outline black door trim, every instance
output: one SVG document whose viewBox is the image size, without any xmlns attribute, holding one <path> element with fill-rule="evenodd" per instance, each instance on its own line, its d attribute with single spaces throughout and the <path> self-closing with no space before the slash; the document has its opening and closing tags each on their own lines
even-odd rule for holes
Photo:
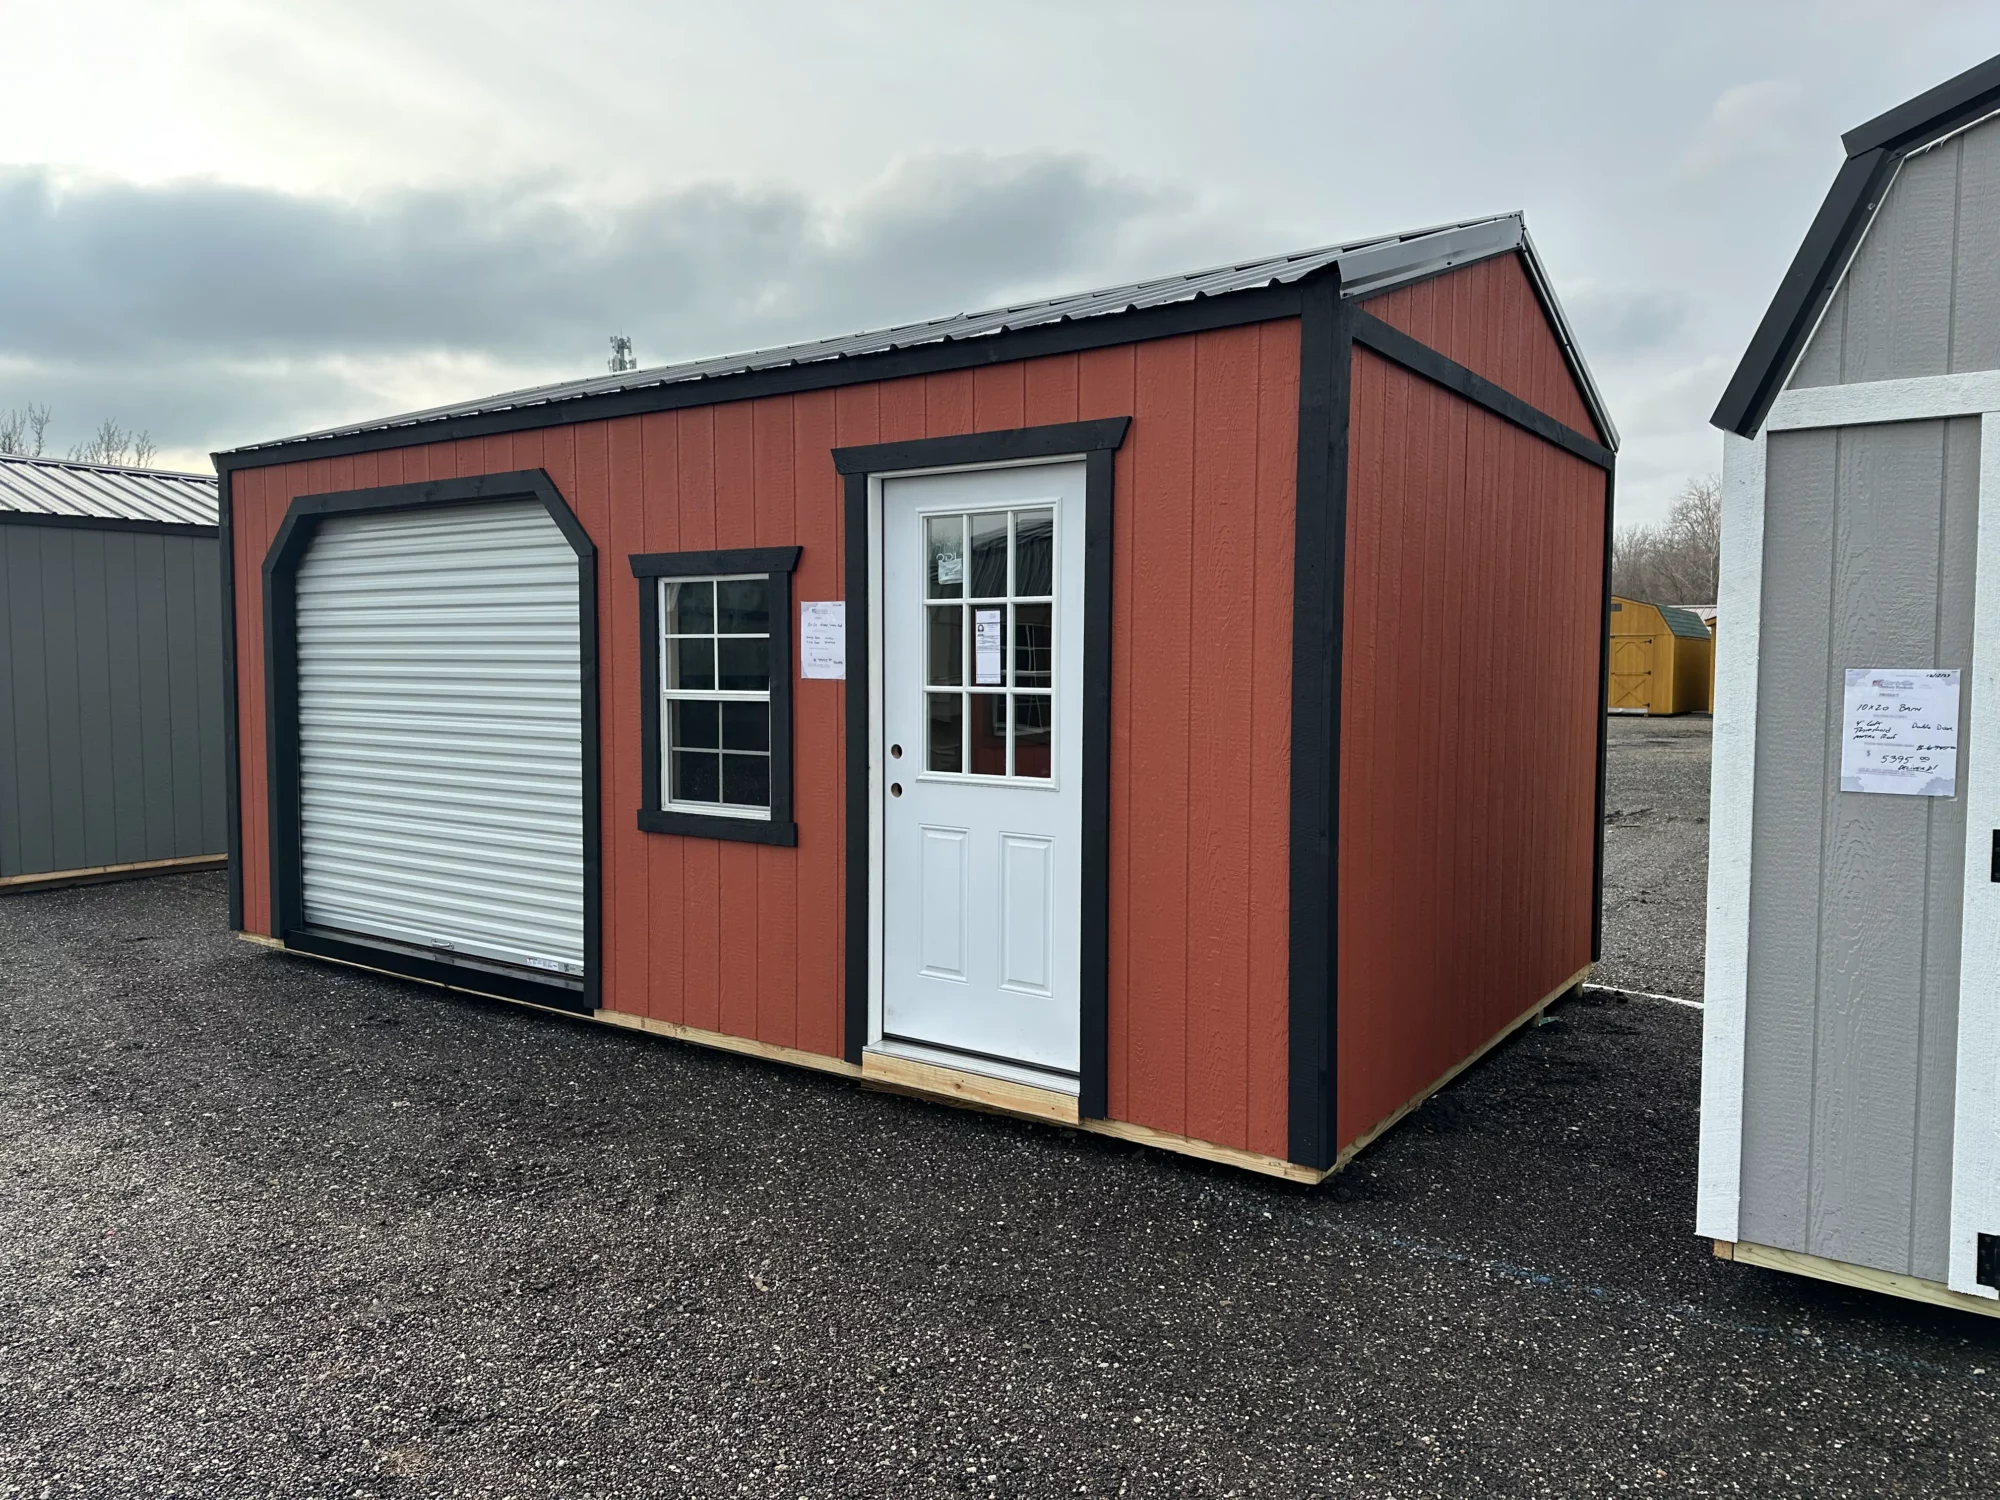
<svg viewBox="0 0 2000 1500">
<path fill-rule="evenodd" d="M 1108 1109 L 1110 703 L 1115 455 L 1130 429 L 1130 417 L 1119 418 L 835 449 L 835 466 L 846 478 L 845 562 L 849 633 L 847 649 L 847 947 L 845 1056 L 858 1065 L 867 1039 L 872 925 L 870 860 L 873 843 L 870 797 L 874 731 L 870 701 L 870 477 L 900 470 L 980 466 L 1076 455 L 1085 461 L 1083 776 L 1079 1115 L 1103 1119 Z"/>
<path fill-rule="evenodd" d="M 292 950 L 354 962 L 419 979 L 588 1014 L 597 1009 L 601 990 L 601 846 L 598 645 L 595 546 L 546 471 L 535 469 L 297 497 L 292 502 L 262 564 L 271 896 L 274 932 Z M 526 498 L 541 503 L 578 557 L 584 858 L 584 973 L 580 981 L 504 970 L 475 960 L 457 961 L 355 936 L 307 928 L 303 912 L 295 575 L 320 524 L 326 517 L 372 511 L 402 510 Z"/>
</svg>

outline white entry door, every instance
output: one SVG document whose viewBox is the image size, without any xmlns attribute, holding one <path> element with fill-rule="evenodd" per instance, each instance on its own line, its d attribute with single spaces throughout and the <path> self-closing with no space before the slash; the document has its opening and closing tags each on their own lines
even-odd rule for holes
<svg viewBox="0 0 2000 1500">
<path fill-rule="evenodd" d="M 889 479 L 882 484 L 882 651 L 883 883 L 881 1044 L 920 1058 L 986 1071 L 1033 1070 L 1056 1086 L 1074 1088 L 1080 1047 L 1081 775 L 1084 464 L 1066 462 Z"/>
</svg>

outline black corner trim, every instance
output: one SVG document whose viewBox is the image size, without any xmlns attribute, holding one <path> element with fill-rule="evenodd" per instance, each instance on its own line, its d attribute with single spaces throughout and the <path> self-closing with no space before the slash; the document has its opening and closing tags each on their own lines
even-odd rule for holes
<svg viewBox="0 0 2000 1500">
<path fill-rule="evenodd" d="M 1600 609 L 1596 760 L 1595 775 L 1595 828 L 1592 919 L 1590 952 L 1592 964 L 1602 961 L 1605 859 L 1605 820 L 1607 807 L 1609 626 L 1611 622 L 1614 535 L 1615 531 L 1615 467 L 1607 467 L 1604 477 L 1601 596 Z"/>
<path fill-rule="evenodd" d="M 833 449 L 836 471 L 845 474 L 881 474 L 900 470 L 986 464 L 1115 450 L 1123 444 L 1131 420 L 1128 416 L 1115 418 Z"/>
<path fill-rule="evenodd" d="M 1898 158 L 1886 149 L 1875 148 L 1844 162 L 1710 420 L 1712 425 L 1746 438 L 1756 435 L 1849 263 Z"/>
<path fill-rule="evenodd" d="M 238 660 L 237 655 L 236 564 L 234 548 L 232 472 L 227 467 L 218 467 L 218 535 L 224 689 L 223 706 L 224 713 L 228 919 L 231 932 L 244 930 L 244 899 L 242 850 Z"/>
<path fill-rule="evenodd" d="M 1599 468 L 1610 469 L 1614 458 L 1610 449 L 1397 328 L 1357 307 L 1350 311 L 1354 341 Z"/>
<path fill-rule="evenodd" d="M 1380 322 L 1341 300 L 1337 286 L 1329 282 L 1309 288 L 1302 310 L 1294 565 L 1291 777 L 1289 847 L 1289 973 L 1288 1159 L 1318 1171 L 1330 1168 L 1336 1157 L 1339 757 L 1341 670 L 1344 629 L 1344 574 L 1352 349 L 1357 319 Z"/>
<path fill-rule="evenodd" d="M 796 848 L 798 835 L 794 814 L 792 579 L 803 549 L 786 547 L 630 555 L 629 561 L 638 586 L 642 805 L 636 815 L 641 832 Z M 658 578 L 767 573 L 772 583 L 771 690 L 771 806 L 768 820 L 663 809 L 661 722 L 660 714 Z"/>
<path fill-rule="evenodd" d="M 587 1012 L 597 1009 L 601 993 L 601 766 L 596 548 L 548 473 L 536 469 L 296 497 L 292 501 L 262 563 L 271 901 L 273 930 L 292 948 L 483 993 Z M 329 516 L 501 500 L 539 500 L 578 557 L 584 840 L 584 972 L 581 988 L 524 974 L 518 978 L 477 963 L 418 957 L 397 946 L 316 933 L 305 924 L 302 887 L 295 576 L 321 521 Z M 229 468 L 222 469 L 226 525 Z M 239 845 L 232 839 L 232 869 Z"/>
<path fill-rule="evenodd" d="M 167 522 L 133 518 L 63 515 L 34 512 L 0 511 L 0 525 L 35 526 L 107 532 L 117 532 L 198 538 L 219 537 L 220 525 Z"/>
<path fill-rule="evenodd" d="M 1081 901 L 1079 1115 L 1102 1119 L 1108 1112 L 1109 1021 L 1110 733 L 1114 557 L 1115 453 L 1129 432 L 1131 417 L 1117 418 L 834 450 L 837 465 L 845 476 L 845 584 L 849 626 L 847 653 L 846 981 L 845 1056 L 859 1064 L 867 1040 L 872 927 L 870 861 L 874 845 L 870 800 L 874 731 L 870 711 L 870 475 L 876 473 L 1081 455 L 1085 458 L 1085 574 L 1082 769 L 1084 804 Z"/>
</svg>

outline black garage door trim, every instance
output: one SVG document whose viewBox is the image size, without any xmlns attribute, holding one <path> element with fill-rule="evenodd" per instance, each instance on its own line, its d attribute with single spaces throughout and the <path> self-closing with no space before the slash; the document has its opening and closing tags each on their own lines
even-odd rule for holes
<svg viewBox="0 0 2000 1500">
<path fill-rule="evenodd" d="M 546 470 L 535 469 L 297 497 L 293 500 L 262 564 L 271 893 L 274 930 L 289 949 L 481 993 L 588 1014 L 599 1008 L 601 992 L 601 842 L 596 548 Z M 304 919 L 296 613 L 296 574 L 323 519 L 360 512 L 417 509 L 517 499 L 539 501 L 578 557 L 583 808 L 584 973 L 581 980 L 541 979 L 479 963 L 443 960 L 400 947 L 307 927 Z"/>
</svg>

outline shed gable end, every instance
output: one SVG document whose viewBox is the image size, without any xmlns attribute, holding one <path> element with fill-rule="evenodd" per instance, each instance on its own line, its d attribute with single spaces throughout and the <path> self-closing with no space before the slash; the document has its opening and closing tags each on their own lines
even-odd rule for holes
<svg viewBox="0 0 2000 1500">
<path fill-rule="evenodd" d="M 1903 160 L 1786 385 L 1793 389 L 2000 368 L 2000 119 L 1992 119 Z"/>
<path fill-rule="evenodd" d="M 1589 402 L 1573 374 L 1569 359 L 1517 251 L 1489 258 L 1367 299 L 1366 310 L 1581 433 L 1607 443 L 1611 440 L 1591 417 Z"/>
</svg>

